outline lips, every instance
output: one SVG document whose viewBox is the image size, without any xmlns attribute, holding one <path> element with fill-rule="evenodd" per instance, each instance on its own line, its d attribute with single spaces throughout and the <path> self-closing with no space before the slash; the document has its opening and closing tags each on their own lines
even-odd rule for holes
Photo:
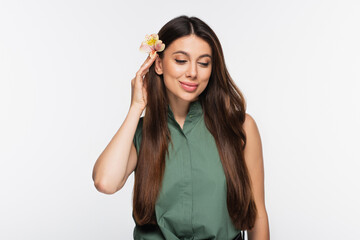
<svg viewBox="0 0 360 240">
<path fill-rule="evenodd" d="M 199 84 L 193 83 L 182 82 L 180 81 L 182 84 L 193 87 L 197 86 Z"/>
<path fill-rule="evenodd" d="M 190 83 L 183 82 L 179 81 L 181 86 L 185 91 L 189 92 L 193 92 L 198 88 L 198 84 Z"/>
</svg>

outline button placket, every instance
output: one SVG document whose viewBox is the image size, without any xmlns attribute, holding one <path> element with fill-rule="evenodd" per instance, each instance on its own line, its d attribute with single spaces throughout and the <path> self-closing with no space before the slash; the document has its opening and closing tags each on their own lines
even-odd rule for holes
<svg viewBox="0 0 360 240">
<path fill-rule="evenodd" d="M 176 127 L 181 133 L 184 137 L 187 137 L 187 135 L 191 130 L 193 126 L 197 120 L 197 118 L 201 116 L 202 114 L 201 104 L 200 103 L 198 99 L 197 101 L 193 102 L 190 103 L 189 110 L 184 122 L 183 128 L 181 128 L 181 127 L 174 117 L 173 113 L 169 104 L 168 105 L 168 114 L 174 123 Z"/>
</svg>

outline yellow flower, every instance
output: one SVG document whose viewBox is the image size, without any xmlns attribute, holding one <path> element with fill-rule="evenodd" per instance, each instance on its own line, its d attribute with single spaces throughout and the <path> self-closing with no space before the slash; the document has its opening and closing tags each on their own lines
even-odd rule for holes
<svg viewBox="0 0 360 240">
<path fill-rule="evenodd" d="M 151 35 L 146 34 L 145 39 L 141 44 L 139 50 L 150 54 L 151 59 L 152 58 L 154 57 L 156 52 L 160 52 L 164 50 L 166 44 L 162 43 L 162 40 L 159 40 L 158 34 L 149 34 Z"/>
</svg>

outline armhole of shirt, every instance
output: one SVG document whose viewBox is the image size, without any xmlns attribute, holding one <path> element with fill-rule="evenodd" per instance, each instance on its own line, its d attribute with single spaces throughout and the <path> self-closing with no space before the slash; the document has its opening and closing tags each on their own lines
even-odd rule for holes
<svg viewBox="0 0 360 240">
<path fill-rule="evenodd" d="M 139 152 L 141 143 L 142 131 L 143 118 L 142 116 L 139 120 L 134 136 L 133 141 L 134 144 L 137 152 L 137 155 L 139 155 Z"/>
</svg>

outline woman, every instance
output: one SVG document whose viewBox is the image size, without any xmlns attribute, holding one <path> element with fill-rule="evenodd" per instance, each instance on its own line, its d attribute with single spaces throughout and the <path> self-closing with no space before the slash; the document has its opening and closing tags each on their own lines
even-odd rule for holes
<svg viewBox="0 0 360 240">
<path fill-rule="evenodd" d="M 244 97 L 231 78 L 226 67 L 220 42 L 211 28 L 198 18 L 183 15 L 173 19 L 163 26 L 157 36 L 166 46 L 164 51 L 154 53 L 154 57 L 148 57 L 131 81 L 132 87 L 131 105 L 127 116 L 122 125 L 98 159 L 94 166 L 93 175 L 95 186 L 102 193 L 113 194 L 122 188 L 130 174 L 134 171 L 135 177 L 133 196 L 133 218 L 136 225 L 133 232 L 134 239 L 220 239 L 244 239 L 243 233 L 246 229 L 250 240 L 264 240 L 269 239 L 268 219 L 264 199 L 264 176 L 261 141 L 257 126 L 253 118 L 246 113 Z M 140 116 L 146 107 L 145 116 Z"/>
</svg>

